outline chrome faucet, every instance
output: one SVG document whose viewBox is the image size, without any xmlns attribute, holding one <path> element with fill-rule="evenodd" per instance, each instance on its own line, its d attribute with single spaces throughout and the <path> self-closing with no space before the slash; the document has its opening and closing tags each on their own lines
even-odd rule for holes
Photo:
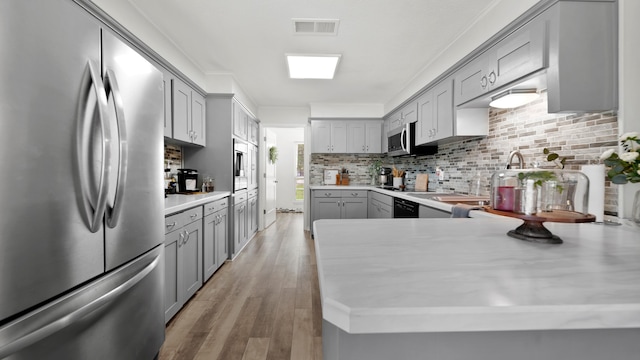
<svg viewBox="0 0 640 360">
<path fill-rule="evenodd" d="M 517 157 L 519 162 L 519 169 L 524 169 L 524 159 L 522 155 L 518 150 L 513 150 L 509 155 L 508 160 L 506 165 L 506 169 L 510 169 L 511 168 L 511 164 L 514 157 Z"/>
</svg>

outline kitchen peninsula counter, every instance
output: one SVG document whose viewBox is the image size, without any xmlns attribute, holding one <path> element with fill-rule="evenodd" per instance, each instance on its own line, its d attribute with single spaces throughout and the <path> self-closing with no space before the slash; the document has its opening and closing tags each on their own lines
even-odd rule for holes
<svg viewBox="0 0 640 360">
<path fill-rule="evenodd" d="M 505 233 L 521 224 L 521 220 L 491 217 L 474 219 L 319 220 L 314 225 L 316 254 L 323 314 L 323 345 L 326 359 L 342 359 L 429 358 L 424 351 L 435 354 L 433 359 L 624 359 L 637 359 L 640 346 L 640 229 L 627 226 L 611 226 L 590 223 L 580 224 L 545 223 L 546 227 L 565 241 L 562 245 L 535 244 L 508 237 Z"/>
<path fill-rule="evenodd" d="M 216 191 L 208 193 L 200 193 L 192 195 L 180 194 L 174 194 L 168 195 L 165 199 L 165 207 L 164 212 L 165 216 L 182 211 L 230 196 L 232 194 L 228 191 Z"/>
</svg>

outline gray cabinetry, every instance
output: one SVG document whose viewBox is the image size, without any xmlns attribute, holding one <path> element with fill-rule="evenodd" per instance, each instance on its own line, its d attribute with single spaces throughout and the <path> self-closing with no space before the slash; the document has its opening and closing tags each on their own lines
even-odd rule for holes
<svg viewBox="0 0 640 360">
<path fill-rule="evenodd" d="M 368 208 L 367 217 L 371 219 L 389 218 L 393 218 L 393 197 L 388 195 L 383 194 L 373 191 L 369 191 L 368 200 Z"/>
<path fill-rule="evenodd" d="M 381 144 L 382 138 L 381 134 L 382 130 L 382 121 L 355 121 L 347 121 L 347 153 L 381 153 Z"/>
<path fill-rule="evenodd" d="M 347 122 L 334 120 L 329 121 L 323 120 L 311 120 L 312 152 L 317 153 L 347 153 Z"/>
<path fill-rule="evenodd" d="M 172 89 L 171 82 L 172 76 L 170 72 L 165 69 L 163 72 L 164 111 L 163 115 L 164 125 L 164 137 L 169 138 L 173 138 L 173 133 L 172 110 Z"/>
<path fill-rule="evenodd" d="M 419 218 L 450 218 L 451 214 L 448 212 L 438 209 L 430 207 L 424 205 L 420 205 L 419 208 Z"/>
<path fill-rule="evenodd" d="M 453 84 L 452 79 L 446 79 L 420 96 L 417 101 L 418 103 L 418 122 L 416 126 L 416 144 L 420 145 L 440 140 L 441 139 L 453 136 L 454 122 L 453 91 Z"/>
<path fill-rule="evenodd" d="M 258 145 L 259 139 L 259 122 L 251 118 L 249 118 L 248 122 L 249 126 L 248 135 L 248 141 L 254 145 Z"/>
<path fill-rule="evenodd" d="M 362 219 L 367 218 L 367 190 L 312 190 L 312 221 L 323 219 Z"/>
<path fill-rule="evenodd" d="M 250 118 L 248 114 L 244 108 L 239 102 L 234 100 L 233 105 L 233 135 L 243 140 L 248 140 L 249 118 Z"/>
<path fill-rule="evenodd" d="M 204 230 L 203 247 L 203 281 L 208 280 L 213 274 L 224 262 L 228 256 L 227 215 L 229 198 L 225 198 L 204 205 Z"/>
<path fill-rule="evenodd" d="M 165 298 L 164 302 L 165 314 L 165 322 L 169 321 L 180 309 L 187 300 L 201 287 L 203 282 L 202 271 L 202 250 L 203 232 L 202 219 L 203 211 L 201 206 L 165 218 Z"/>
<path fill-rule="evenodd" d="M 259 212 L 258 203 L 258 191 L 259 190 L 255 189 L 248 192 L 248 238 L 250 239 L 257 233 L 258 229 Z"/>
<path fill-rule="evenodd" d="M 416 101 L 411 101 L 400 109 L 393 113 L 388 117 L 389 123 L 389 130 L 395 129 L 409 123 L 413 123 L 418 121 L 418 107 Z"/>
<path fill-rule="evenodd" d="M 500 41 L 466 65 L 456 73 L 456 78 L 454 88 L 456 92 L 454 97 L 456 105 L 461 105 L 482 95 L 518 80 L 545 68 L 546 64 L 545 50 L 546 46 L 546 23 L 544 19 L 535 19 Z"/>
<path fill-rule="evenodd" d="M 249 214 L 247 192 L 243 191 L 234 194 L 234 220 L 233 218 L 234 230 L 232 252 L 232 260 L 242 250 L 249 240 L 248 231 Z"/>
<path fill-rule="evenodd" d="M 258 186 L 259 177 L 258 168 L 258 147 L 252 144 L 248 144 L 248 163 L 247 167 L 248 189 L 256 189 Z"/>
<path fill-rule="evenodd" d="M 206 145 L 205 125 L 206 121 L 206 107 L 204 98 L 185 83 L 176 77 L 171 77 L 171 93 L 172 97 L 171 102 L 171 107 L 173 131 L 172 130 L 173 139 L 179 140 L 183 142 L 204 146 Z"/>
</svg>

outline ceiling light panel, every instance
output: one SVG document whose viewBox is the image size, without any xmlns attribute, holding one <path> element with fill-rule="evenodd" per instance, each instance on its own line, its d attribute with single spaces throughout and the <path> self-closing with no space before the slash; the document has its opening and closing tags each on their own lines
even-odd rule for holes
<svg viewBox="0 0 640 360">
<path fill-rule="evenodd" d="M 295 79 L 333 79 L 338 64 L 341 57 L 339 54 L 313 55 L 297 54 L 286 54 L 287 63 L 289 71 L 290 78 Z"/>
<path fill-rule="evenodd" d="M 299 35 L 325 35 L 336 36 L 338 31 L 339 23 L 339 19 L 321 19 L 299 18 L 292 19 L 293 25 L 293 30 L 294 34 Z"/>
</svg>

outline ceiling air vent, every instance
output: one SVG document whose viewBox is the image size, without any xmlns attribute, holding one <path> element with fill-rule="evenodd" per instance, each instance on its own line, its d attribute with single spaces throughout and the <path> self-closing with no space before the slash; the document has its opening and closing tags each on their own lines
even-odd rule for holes
<svg viewBox="0 0 640 360">
<path fill-rule="evenodd" d="M 299 35 L 337 35 L 339 20 L 335 19 L 293 19 L 293 26 L 294 34 Z"/>
</svg>

